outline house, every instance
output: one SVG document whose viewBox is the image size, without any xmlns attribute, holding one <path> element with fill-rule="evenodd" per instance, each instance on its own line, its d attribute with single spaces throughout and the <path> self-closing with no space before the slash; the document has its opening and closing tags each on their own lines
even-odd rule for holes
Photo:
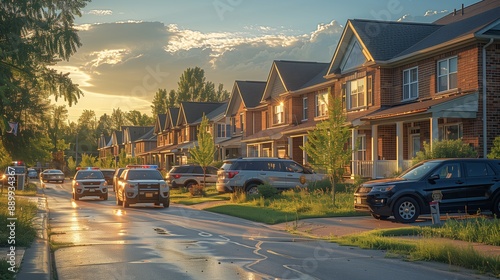
<svg viewBox="0 0 500 280">
<path fill-rule="evenodd" d="M 136 157 L 137 144 L 137 140 L 139 140 L 147 138 L 151 138 L 154 127 L 152 126 L 126 126 L 122 127 L 123 135 L 123 141 L 125 152 L 127 157 Z M 146 146 L 144 146 L 143 149 L 146 149 Z"/>
<path fill-rule="evenodd" d="M 486 157 L 495 136 L 500 135 L 500 66 L 500 1 L 485 0 L 450 14 L 430 24 L 368 20 L 348 20 L 324 78 L 334 81 L 334 97 L 342 99 L 352 134 L 352 146 L 357 148 L 352 158 L 352 173 L 366 177 L 386 177 L 409 166 L 412 158 L 422 147 L 424 142 L 432 144 L 435 140 L 450 139 L 461 139 L 475 148 L 479 157 Z"/>
<path fill-rule="evenodd" d="M 135 145 L 135 155 L 138 159 L 138 163 L 141 164 L 148 164 L 152 162 L 153 160 L 151 154 L 147 152 L 149 152 L 157 147 L 157 135 L 154 134 L 154 127 L 151 127 L 147 133 L 139 137 L 138 139 L 134 141 L 133 145 Z"/>
</svg>

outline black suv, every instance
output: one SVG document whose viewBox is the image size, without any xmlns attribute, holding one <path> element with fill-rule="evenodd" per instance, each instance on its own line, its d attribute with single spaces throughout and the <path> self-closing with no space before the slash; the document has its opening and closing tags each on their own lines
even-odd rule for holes
<svg viewBox="0 0 500 280">
<path fill-rule="evenodd" d="M 203 168 L 199 165 L 194 165 L 181 165 L 172 167 L 167 174 L 166 178 L 166 182 L 173 188 L 177 188 L 183 186 L 189 189 L 194 185 L 201 185 L 203 182 Z M 218 169 L 212 166 L 207 166 L 205 173 L 205 182 L 208 184 L 215 184 L 217 180 L 217 171 Z"/>
<path fill-rule="evenodd" d="M 433 201 L 433 197 L 441 197 L 439 208 L 441 213 L 474 213 L 478 211 L 492 211 L 498 218 L 500 214 L 500 160 L 482 159 L 455 159 L 438 159 L 424 161 L 412 167 L 396 178 L 375 180 L 361 184 L 357 189 L 354 195 L 354 206 L 357 211 L 370 212 L 375 219 L 386 219 L 393 215 L 396 221 L 404 223 L 413 223 L 420 214 L 430 214 L 430 208 L 429 203 Z"/>
</svg>

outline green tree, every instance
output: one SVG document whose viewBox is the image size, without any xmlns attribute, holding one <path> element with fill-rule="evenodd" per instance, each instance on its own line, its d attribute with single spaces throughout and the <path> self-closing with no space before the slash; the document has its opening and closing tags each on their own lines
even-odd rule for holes
<svg viewBox="0 0 500 280">
<path fill-rule="evenodd" d="M 493 147 L 491 149 L 490 153 L 488 154 L 488 158 L 495 159 L 500 159 L 500 136 L 496 136 L 493 143 Z"/>
<path fill-rule="evenodd" d="M 80 164 L 81 167 L 94 167 L 98 166 L 98 162 L 97 157 L 84 153 L 83 152 Z"/>
<path fill-rule="evenodd" d="M 75 160 L 71 155 L 67 160 L 67 165 L 70 177 L 71 176 L 73 176 L 75 174 L 77 165 Z"/>
<path fill-rule="evenodd" d="M 432 146 L 428 143 L 424 141 L 423 150 L 418 152 L 412 160 L 413 164 L 417 163 L 421 161 L 429 159 L 442 158 L 472 158 L 477 157 L 477 153 L 472 146 L 468 144 L 463 142 L 460 138 L 456 140 L 450 140 L 434 141 Z"/>
<path fill-rule="evenodd" d="M 47 109 L 47 97 L 52 96 L 57 100 L 62 98 L 70 105 L 75 104 L 82 94 L 81 90 L 71 80 L 68 73 L 60 73 L 52 67 L 58 60 L 68 60 L 81 44 L 74 25 L 74 16 L 81 16 L 80 10 L 87 4 L 88 0 L 51 1 L 47 0 L 4 0 L 0 6 L 0 127 L 4 132 L 7 128 L 6 122 L 11 121 L 19 123 L 20 131 L 16 137 L 1 137 L 6 149 L 12 156 L 19 157 L 24 156 L 28 146 L 19 145 L 19 142 L 27 143 L 40 132 L 36 126 L 43 118 L 43 114 Z M 33 146 L 39 150 L 47 147 Z M 29 153 L 27 158 L 34 158 Z"/>
<path fill-rule="evenodd" d="M 346 117 L 342 107 L 341 100 L 332 96 L 329 91 L 328 96 L 328 119 L 322 121 L 316 125 L 315 129 L 308 131 L 307 140 L 301 148 L 307 153 L 309 161 L 313 167 L 326 171 L 332 186 L 332 201 L 335 206 L 335 186 L 336 182 L 341 180 L 343 174 L 344 168 L 349 161 L 352 153 L 351 149 L 346 148 L 350 135 L 350 131 L 346 125 Z"/>
<path fill-rule="evenodd" d="M 116 131 L 120 131 L 122 126 L 125 126 L 130 125 L 126 117 L 126 114 L 119 108 L 115 109 L 114 108 L 111 117 L 111 121 L 112 125 L 111 127 L 113 131 L 118 130 Z"/>
<path fill-rule="evenodd" d="M 197 138 L 197 145 L 189 150 L 191 157 L 191 161 L 198 164 L 202 167 L 203 171 L 203 187 L 205 187 L 206 167 L 210 165 L 214 160 L 215 148 L 215 144 L 212 135 L 209 131 L 209 121 L 207 117 L 203 114 L 202 120 L 200 125 L 198 129 Z"/>
<path fill-rule="evenodd" d="M 158 89 L 154 96 L 151 107 L 153 116 L 157 116 L 159 114 L 165 114 L 167 110 L 168 106 L 167 105 L 168 101 L 167 90 L 165 89 Z"/>
<path fill-rule="evenodd" d="M 138 110 L 133 110 L 126 113 L 125 116 L 127 120 L 131 125 L 138 126 L 149 126 L 153 125 L 154 121 L 153 118 L 152 118 L 145 114 L 141 114 Z"/>
<path fill-rule="evenodd" d="M 53 146 L 52 152 L 58 151 L 57 145 L 62 133 L 66 121 L 68 116 L 68 111 L 65 105 L 61 106 L 53 106 L 51 110 L 51 114 L 49 118 L 47 128 L 47 132 Z"/>
<path fill-rule="evenodd" d="M 193 68 L 187 68 L 183 73 L 180 78 L 178 82 L 177 99 L 177 105 L 184 101 L 205 101 L 200 98 L 204 95 L 205 81 L 204 70 L 199 67 Z"/>
</svg>

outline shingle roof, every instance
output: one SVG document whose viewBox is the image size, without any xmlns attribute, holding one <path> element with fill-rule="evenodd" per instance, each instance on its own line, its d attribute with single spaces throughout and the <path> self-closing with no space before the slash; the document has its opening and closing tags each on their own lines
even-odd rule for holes
<svg viewBox="0 0 500 280">
<path fill-rule="evenodd" d="M 156 139 L 157 137 L 154 133 L 154 129 L 155 128 L 151 127 L 152 128 L 143 135 L 139 137 L 134 141 L 142 141 L 140 140 L 147 141 L 151 141 Z"/>
<path fill-rule="evenodd" d="M 216 109 L 224 103 L 208 102 L 182 102 L 181 105 L 182 110 L 188 124 L 194 123 L 204 115 L 202 114 L 207 114 L 211 112 Z"/>
<path fill-rule="evenodd" d="M 253 108 L 259 105 L 266 86 L 266 82 L 262 81 L 235 81 L 238 87 L 245 107 L 248 108 Z"/>
<path fill-rule="evenodd" d="M 354 19 L 349 21 L 360 37 L 362 41 L 375 61 L 385 61 L 393 58 L 415 44 L 419 42 L 440 28 L 440 25 L 420 23 L 396 22 L 369 20 Z"/>
<path fill-rule="evenodd" d="M 329 66 L 329 63 L 314 62 L 300 61 L 294 61 L 276 60 L 274 62 L 286 88 L 290 91 L 298 90 L 314 78 L 327 67 Z"/>
<path fill-rule="evenodd" d="M 131 142 L 133 142 L 139 139 L 144 135 L 154 128 L 155 127 L 149 126 L 129 126 L 126 131 L 128 131 L 128 140 Z"/>
<path fill-rule="evenodd" d="M 210 120 L 208 121 L 212 121 L 214 120 L 218 117 L 222 117 L 226 110 L 228 105 L 227 103 L 222 103 L 219 107 L 215 109 L 210 112 L 208 112 L 204 115 Z M 195 123 L 201 123 L 202 119 L 202 117 L 199 118 L 199 119 L 194 122 Z"/>
<path fill-rule="evenodd" d="M 453 12 L 433 22 L 435 24 L 448 24 L 466 19 L 470 17 L 475 16 L 486 11 L 494 9 L 499 6 L 498 0 L 483 0 L 469 6 L 465 7 L 462 15 L 462 9 L 457 9 L 456 14 Z"/>
<path fill-rule="evenodd" d="M 165 126 L 169 123 L 171 123 L 172 127 L 175 127 L 177 125 L 177 121 L 179 112 L 179 108 L 173 107 L 168 109 L 168 115 L 170 119 L 169 119 L 167 123 L 167 120 Z"/>
</svg>

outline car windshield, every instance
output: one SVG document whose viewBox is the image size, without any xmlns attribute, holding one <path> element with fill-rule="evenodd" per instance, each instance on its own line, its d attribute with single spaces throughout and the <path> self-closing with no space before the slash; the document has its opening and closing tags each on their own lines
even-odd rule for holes
<svg viewBox="0 0 500 280">
<path fill-rule="evenodd" d="M 399 176 L 400 177 L 409 180 L 419 180 L 426 175 L 429 171 L 433 169 L 438 165 L 441 164 L 438 162 L 424 162 L 416 165 L 409 169 Z"/>
<path fill-rule="evenodd" d="M 81 171 L 77 173 L 75 177 L 76 180 L 89 179 L 103 179 L 103 175 L 101 171 Z"/>
<path fill-rule="evenodd" d="M 62 174 L 62 171 L 56 170 L 49 170 L 43 173 L 59 174 Z"/>
<path fill-rule="evenodd" d="M 156 170 L 141 170 L 138 169 L 134 170 L 130 170 L 128 176 L 128 180 L 163 180 L 161 173 Z"/>
</svg>

